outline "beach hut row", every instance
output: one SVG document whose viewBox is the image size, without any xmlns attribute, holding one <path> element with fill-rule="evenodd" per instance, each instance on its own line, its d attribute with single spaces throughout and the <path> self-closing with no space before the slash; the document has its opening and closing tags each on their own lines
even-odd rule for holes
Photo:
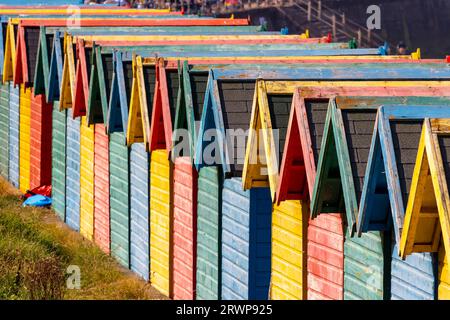
<svg viewBox="0 0 450 320">
<path fill-rule="evenodd" d="M 310 38 L 307 32 L 301 35 L 283 35 L 251 25 L 247 19 L 219 19 L 150 12 L 157 17 L 124 16 L 113 20 L 106 14 L 81 15 L 77 28 L 68 28 L 66 20 L 42 9 L 35 16 L 17 17 L 8 11 L 3 22 L 3 84 L 0 92 L 2 155 L 0 173 L 23 192 L 41 185 L 51 185 L 54 212 L 68 225 L 172 299 L 447 299 L 448 289 L 446 250 L 449 246 L 447 230 L 447 130 L 450 117 L 450 68 L 446 59 L 421 59 L 419 50 L 408 56 L 386 55 L 387 47 L 359 49 L 350 43 L 332 43 L 330 37 Z"/>
</svg>

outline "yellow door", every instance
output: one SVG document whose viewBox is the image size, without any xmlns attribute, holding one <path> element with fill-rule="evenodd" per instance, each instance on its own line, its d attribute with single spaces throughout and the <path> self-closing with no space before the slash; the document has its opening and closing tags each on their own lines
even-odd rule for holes
<svg viewBox="0 0 450 320">
<path fill-rule="evenodd" d="M 19 186 L 20 190 L 24 193 L 30 188 L 30 129 L 31 107 L 31 88 L 26 89 L 24 85 L 20 85 L 20 125 L 19 150 L 20 154 L 19 163 L 19 171 L 20 175 Z"/>
<path fill-rule="evenodd" d="M 306 223 L 303 222 L 306 217 L 308 212 L 307 207 L 297 200 L 288 200 L 274 206 L 272 214 L 272 246 L 271 283 L 270 298 L 273 300 L 304 299 L 306 290 L 306 277 L 305 262 L 306 256 L 305 249 L 306 237 L 304 237 L 306 230 Z"/>
<path fill-rule="evenodd" d="M 150 193 L 150 259 L 151 281 L 152 285 L 165 295 L 171 296 L 171 232 L 172 228 L 171 223 L 172 208 L 171 199 L 172 167 L 167 155 L 166 149 L 152 151 L 151 158 Z"/>
<path fill-rule="evenodd" d="M 86 117 L 81 117 L 80 138 L 80 233 L 89 240 L 93 240 L 94 226 L 94 126 L 86 126 Z"/>
</svg>

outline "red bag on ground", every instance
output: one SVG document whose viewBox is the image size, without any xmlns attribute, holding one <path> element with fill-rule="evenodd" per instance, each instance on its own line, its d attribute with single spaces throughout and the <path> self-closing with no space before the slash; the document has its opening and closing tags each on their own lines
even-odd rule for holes
<svg viewBox="0 0 450 320">
<path fill-rule="evenodd" d="M 52 188 L 51 185 L 43 185 L 45 186 L 40 186 L 35 188 L 31 190 L 28 190 L 24 196 L 25 199 L 27 199 L 32 196 L 39 194 L 47 197 L 51 197 Z"/>
</svg>

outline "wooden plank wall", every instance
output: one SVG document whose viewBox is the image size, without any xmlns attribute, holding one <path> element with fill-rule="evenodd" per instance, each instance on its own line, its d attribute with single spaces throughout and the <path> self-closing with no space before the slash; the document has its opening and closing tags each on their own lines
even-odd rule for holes
<svg viewBox="0 0 450 320">
<path fill-rule="evenodd" d="M 94 149 L 94 241 L 103 251 L 109 254 L 110 252 L 110 205 L 109 172 L 109 137 L 106 133 L 106 128 L 104 124 L 95 124 Z"/>
<path fill-rule="evenodd" d="M 79 231 L 80 227 L 80 118 L 74 119 L 72 113 L 71 107 L 67 112 L 66 132 L 67 136 L 66 141 L 66 201 L 66 223 L 74 230 Z"/>
<path fill-rule="evenodd" d="M 19 154 L 20 180 L 19 187 L 21 192 L 24 193 L 30 189 L 30 126 L 31 104 L 31 89 L 26 89 L 24 85 L 20 85 L 20 122 L 19 147 L 20 145 Z"/>
<path fill-rule="evenodd" d="M 10 85 L 10 91 L 9 98 L 10 96 L 9 113 L 9 179 L 13 186 L 19 189 L 20 171 L 20 159 L 19 155 L 20 145 L 20 135 L 19 124 L 20 120 L 19 103 L 19 88 L 14 88 L 14 86 Z"/>
<path fill-rule="evenodd" d="M 87 126 L 86 116 L 80 117 L 80 232 L 83 236 L 92 241 L 94 234 L 94 144 L 95 138 L 94 125 Z"/>
<path fill-rule="evenodd" d="M 8 82 L 4 84 L 0 84 L 0 174 L 3 178 L 8 179 L 9 177 L 9 137 L 10 111 L 9 104 L 10 86 Z"/>
<path fill-rule="evenodd" d="M 150 231 L 150 258 L 151 274 L 150 279 L 154 287 L 164 294 L 170 297 L 172 296 L 172 225 L 173 221 L 172 202 L 172 181 L 173 169 L 171 163 L 168 159 L 167 154 L 165 149 L 152 150 L 151 156 L 150 183 L 150 194 L 152 195 L 150 199 L 150 223 L 152 227 Z"/>
<path fill-rule="evenodd" d="M 149 279 L 150 259 L 149 255 L 150 251 L 150 220 L 149 222 L 150 206 L 150 157 L 143 143 L 134 143 L 130 149 L 130 268 L 141 277 L 148 281 Z"/>
<path fill-rule="evenodd" d="M 67 119 L 66 111 L 59 111 L 59 102 L 53 102 L 52 121 L 52 178 L 51 182 L 52 186 L 52 206 L 62 221 L 65 221 L 66 193 L 66 123 Z"/>
</svg>

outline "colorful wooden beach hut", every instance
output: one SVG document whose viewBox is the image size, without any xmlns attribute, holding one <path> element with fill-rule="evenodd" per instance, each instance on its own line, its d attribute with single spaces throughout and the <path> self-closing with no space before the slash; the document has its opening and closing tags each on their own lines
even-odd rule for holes
<svg viewBox="0 0 450 320">
<path fill-rule="evenodd" d="M 116 40 L 112 41 L 103 41 L 109 36 L 95 36 L 91 38 L 95 40 L 97 44 L 103 47 L 110 46 L 114 46 L 114 48 L 141 50 L 149 51 L 147 55 L 151 55 L 168 51 L 173 51 L 177 52 L 186 51 L 220 50 L 231 51 L 232 45 L 243 44 L 248 44 L 244 49 L 249 50 L 259 50 L 272 48 L 276 45 L 272 43 L 277 40 L 272 37 L 254 35 L 250 36 L 242 36 L 236 35 L 228 36 L 226 35 L 222 36 L 217 35 L 213 36 L 196 36 L 188 37 L 188 40 L 180 40 L 183 45 L 171 46 L 175 41 L 159 40 L 160 36 L 146 36 L 142 38 L 146 41 L 139 41 L 140 47 L 137 47 L 136 39 L 123 36 L 118 37 L 114 36 Z M 76 68 L 73 87 L 75 91 L 72 95 L 74 98 L 74 112 L 75 116 L 79 116 L 85 113 L 87 100 L 89 95 L 88 89 L 89 85 L 89 77 L 88 75 L 90 68 L 89 60 L 92 53 L 92 40 L 88 44 L 85 40 L 86 36 L 80 36 L 74 37 L 68 36 L 66 41 L 76 43 L 77 60 L 76 65 L 71 68 Z M 328 48 L 332 47 L 339 48 L 348 44 L 316 44 L 312 42 L 303 43 L 303 39 L 287 36 L 287 38 L 280 38 L 281 42 L 277 46 L 278 50 L 300 49 L 304 47 L 311 48 L 321 47 Z M 174 40 L 183 39 L 183 36 L 171 36 Z M 66 54 L 75 56 L 73 48 L 67 47 L 72 53 Z M 63 69 L 63 73 L 71 73 L 68 68 Z M 198 45 L 208 43 L 208 46 L 200 46 Z M 320 43 L 321 39 L 317 37 L 316 41 Z M 161 37 L 166 40 L 169 37 Z M 112 52 L 112 48 L 107 51 Z M 280 45 L 286 42 L 286 45 Z"/>
<path fill-rule="evenodd" d="M 202 263 L 204 263 L 204 268 L 210 268 L 209 270 L 201 270 L 200 266 L 197 269 L 197 274 L 199 279 L 202 279 L 197 281 L 197 296 L 201 290 L 202 285 L 206 283 L 210 284 L 211 288 L 205 289 L 205 292 L 215 292 L 214 295 L 218 291 L 217 287 L 213 287 L 217 285 L 217 272 L 218 268 L 212 271 L 210 266 L 214 264 L 214 260 L 216 260 L 216 266 L 217 264 L 217 259 L 209 256 L 209 261 L 203 261 L 204 257 L 200 256 L 205 252 L 201 250 L 210 245 L 209 241 L 205 240 L 210 234 L 207 230 L 201 230 L 203 225 L 199 227 L 198 236 L 198 265 L 203 266 Z M 204 83 L 205 70 L 196 70 L 198 73 L 195 72 L 195 67 L 190 71 L 191 75 L 194 74 L 199 78 L 199 86 L 195 89 L 200 91 L 189 93 L 185 87 L 185 92 L 181 94 L 186 96 L 184 103 L 188 104 L 192 104 L 192 100 L 194 102 L 199 94 L 203 101 L 204 90 L 203 92 L 202 79 Z M 199 207 L 206 206 L 204 207 L 208 208 L 209 201 L 205 201 L 205 203 L 200 203 L 203 199 L 201 196 L 199 196 Z M 187 112 L 192 114 L 185 116 L 191 118 L 191 124 L 193 120 L 192 110 Z M 186 75 L 184 75 L 184 80 L 183 83 L 189 83 L 189 80 L 190 79 L 186 79 Z M 188 126 L 190 133 L 193 129 L 192 124 Z M 202 218 L 201 215 L 201 211 L 199 211 L 199 222 Z M 192 85 L 197 86 L 196 82 L 193 82 Z M 184 110 L 180 116 L 183 117 Z M 209 200 L 211 199 L 209 197 L 204 199 Z M 293 62 L 297 61 L 294 57 Z M 209 61 L 213 62 L 214 58 Z M 183 108 L 182 103 L 179 105 Z M 302 59 L 299 57 L 299 62 Z M 199 188 L 200 193 L 202 188 Z M 205 59 L 203 62 L 207 62 Z M 201 63 L 200 61 L 195 63 Z M 192 82 L 193 77 L 190 80 Z M 189 121 L 184 119 L 183 121 Z M 180 125 L 186 125 L 185 123 Z M 186 71 L 182 72 L 185 74 Z M 217 64 L 219 62 L 216 60 Z M 202 242 L 204 240 L 207 242 Z M 217 234 L 217 232 L 213 234 Z M 217 252 L 217 250 L 213 252 Z"/>
<path fill-rule="evenodd" d="M 91 113 L 88 117 L 89 122 L 90 121 L 94 121 L 92 119 L 96 117 L 97 114 L 102 111 L 97 107 L 101 105 L 99 103 L 96 107 L 95 103 L 90 105 L 94 108 L 96 108 L 89 111 L 88 114 Z M 97 58 L 94 58 L 97 64 L 96 68 L 99 70 L 103 69 L 104 68 L 103 64 L 103 58 L 106 57 L 103 53 L 102 56 L 98 55 L 97 54 Z M 94 77 L 98 75 L 98 77 L 106 78 L 105 77 L 105 75 L 101 72 L 94 74 Z M 81 58 L 84 59 L 83 56 L 85 55 L 80 55 Z M 86 87 L 86 85 L 81 86 L 80 84 L 80 87 Z M 79 77 L 78 79 L 83 79 L 83 77 Z M 208 48 L 209 50 L 209 46 L 204 48 Z M 85 76 L 84 78 L 89 78 Z M 100 86 L 97 88 L 101 88 L 101 86 Z M 99 84 L 98 80 L 97 78 L 97 81 Z M 74 108 L 74 110 L 76 109 L 78 108 Z M 81 62 L 80 65 L 82 65 Z M 94 80 L 96 79 L 94 78 L 93 78 Z M 77 84 L 76 87 L 78 87 Z M 76 92 L 78 92 L 77 89 Z M 79 68 L 78 71 L 80 70 Z M 213 47 L 212 49 L 214 49 Z M 80 50 L 79 52 L 81 52 Z M 101 60 L 100 58 L 101 56 Z M 103 79 L 102 81 L 104 81 Z M 108 81 L 110 81 L 109 79 Z M 96 85 L 98 86 L 98 84 Z M 77 100 L 76 98 L 75 100 Z M 105 105 L 104 103 L 103 105 Z M 83 112 L 82 110 L 81 112 Z M 133 231 L 132 229 L 131 231 Z M 70 51 L 70 48 L 69 49 Z M 92 120 L 89 120 L 90 119 Z M 133 246 L 133 243 L 132 244 Z"/>
<path fill-rule="evenodd" d="M 54 70 L 56 76 L 48 79 L 48 90 L 45 94 L 48 101 L 53 103 L 52 120 L 52 206 L 60 218 L 66 222 L 66 167 L 67 163 L 66 154 L 67 130 L 66 126 L 67 122 L 67 112 L 65 109 L 61 110 L 59 99 L 59 88 L 61 84 L 62 76 L 62 67 L 64 59 L 63 46 L 59 33 L 55 33 L 52 49 L 52 53 L 50 63 L 50 70 Z"/>
<path fill-rule="evenodd" d="M 447 118 L 448 104 L 442 106 L 430 107 L 420 107 L 408 106 L 408 108 L 392 107 L 381 107 L 377 115 L 374 132 L 372 139 L 366 174 L 372 174 L 372 176 L 366 176 L 364 180 L 364 187 L 362 191 L 360 210 L 359 230 L 382 230 L 391 227 L 394 231 L 396 245 L 393 250 L 393 257 L 398 258 L 398 250 L 405 211 L 405 204 L 408 200 L 413 170 L 421 135 L 423 119 L 426 117 Z M 432 278 L 435 282 L 431 285 L 427 283 L 422 273 L 421 277 L 416 277 L 417 282 L 424 286 L 428 284 L 434 291 L 436 286 L 435 270 L 431 270 Z M 397 263 L 398 272 L 405 277 L 421 273 L 399 269 L 399 264 Z M 375 203 L 387 209 L 375 212 L 367 204 Z M 408 293 L 419 295 L 417 288 L 409 288 Z M 392 166 L 389 171 L 382 171 L 386 165 Z M 393 283 L 392 292 L 394 298 L 397 293 Z M 422 253 L 430 260 L 432 259 L 431 255 Z M 374 193 L 374 183 L 379 192 Z M 412 255 L 410 261 L 415 261 Z M 423 264 L 423 258 L 418 262 Z M 380 162 L 375 166 L 376 161 Z M 398 292 L 402 292 L 399 287 Z"/>
<path fill-rule="evenodd" d="M 448 276 L 448 254 L 449 250 L 448 223 L 448 199 L 449 195 L 448 188 L 448 137 L 449 119 L 432 119 L 426 118 L 423 125 L 407 204 L 399 249 L 401 259 L 407 259 L 413 252 L 430 252 L 438 255 L 438 271 L 436 277 L 438 284 L 437 295 L 438 299 L 445 300 L 449 299 L 450 283 Z"/>
<path fill-rule="evenodd" d="M 109 94 L 103 94 L 104 90 L 109 91 L 108 85 L 109 87 L 112 77 L 111 70 L 108 77 L 106 70 L 112 68 L 112 59 L 108 60 L 112 57 L 112 53 L 108 55 L 104 53 L 100 54 L 100 48 L 98 48 L 98 53 L 92 58 L 94 62 L 94 67 L 96 71 L 91 79 L 93 80 L 91 88 L 96 88 L 97 92 L 95 97 L 91 99 L 88 115 L 88 120 L 92 123 L 101 122 L 103 112 L 104 115 L 107 109 L 106 98 Z M 78 55 L 80 62 L 78 65 L 76 75 L 78 75 L 76 84 L 75 95 L 81 91 L 85 93 L 79 95 L 79 99 L 75 98 L 74 101 L 83 102 L 78 104 L 79 108 L 77 108 L 77 103 L 74 108 L 79 116 L 85 113 L 84 106 L 87 105 L 87 90 L 79 89 L 77 88 L 87 88 L 87 84 L 86 80 L 91 77 L 82 74 L 87 72 L 90 67 L 86 67 L 87 63 L 86 55 L 82 54 L 83 50 L 78 50 Z M 134 240 L 131 244 L 134 253 L 131 257 L 132 259 L 139 256 L 139 254 L 146 251 L 144 247 L 140 252 L 136 251 L 135 250 Z M 141 150 L 139 159 L 143 159 L 146 158 Z M 122 83 L 118 84 L 114 80 L 113 88 L 119 84 L 122 89 Z M 96 104 L 97 99 L 104 100 L 101 104 Z M 131 235 L 137 242 L 138 237 L 133 237 L 134 233 L 132 228 Z M 145 239 L 141 239 L 140 243 L 145 245 Z M 139 266 L 144 266 L 146 263 L 139 263 Z M 120 102 L 120 98 L 113 102 L 116 103 Z M 142 178 L 139 174 L 136 178 Z M 134 155 L 133 159 L 138 160 Z M 133 203 L 138 202 L 137 198 Z M 81 44 L 79 48 L 84 48 Z M 145 233 L 141 235 L 145 238 Z M 140 232 L 139 227 L 136 231 Z M 141 273 L 145 275 L 145 271 Z M 131 62 L 129 57 L 128 62 Z M 110 62 L 108 63 L 105 59 Z M 133 216 L 131 218 L 133 221 Z"/>
<path fill-rule="evenodd" d="M 59 37 L 58 41 L 59 43 L 64 35 L 65 27 L 41 27 L 41 33 L 45 33 L 46 37 L 40 36 L 40 41 L 42 59 L 42 67 L 36 69 L 35 90 L 39 93 L 43 93 L 42 88 L 42 82 L 44 82 L 47 96 L 51 93 L 46 91 L 51 89 L 50 82 L 57 77 L 55 65 L 51 63 L 52 59 L 51 56 L 47 59 L 42 53 L 46 51 L 51 55 L 53 50 L 46 50 L 47 46 L 52 47 L 51 40 L 52 38 L 56 40 L 55 32 L 59 32 Z M 85 34 L 88 33 L 93 35 L 118 34 L 124 35 L 135 34 L 141 34 L 156 35 L 161 34 L 170 35 L 172 34 L 177 35 L 188 32 L 186 27 L 142 27 L 137 29 L 133 27 L 107 28 L 103 27 L 90 27 L 88 28 L 82 28 L 74 30 L 70 30 L 71 35 Z M 200 33 L 215 34 L 253 34 L 262 30 L 260 26 L 210 26 L 205 31 L 205 27 L 189 26 L 189 33 L 196 34 Z M 46 75 L 47 68 L 45 66 L 50 63 L 49 71 Z M 266 32 L 263 34 L 270 34 L 274 35 L 279 33 Z"/>
<path fill-rule="evenodd" d="M 306 80 L 311 76 L 311 79 L 314 79 L 314 76 L 318 77 L 318 79 L 325 78 L 325 79 L 329 76 L 324 72 L 320 74 L 322 75 L 315 74 L 315 72 L 312 68 L 312 70 L 305 70 L 302 74 L 303 76 L 299 78 L 303 78 L 307 77 Z M 290 76 L 285 73 L 281 72 L 279 75 L 280 78 L 290 78 L 288 77 Z M 341 77 L 347 78 L 350 77 L 348 73 L 346 77 L 344 74 L 337 75 L 340 72 L 336 73 L 337 79 Z M 366 77 L 376 79 L 377 77 L 375 74 L 369 75 L 369 71 L 366 75 Z M 282 82 L 279 86 L 280 90 L 281 89 L 286 86 Z M 223 72 L 231 74 L 233 70 L 227 70 Z M 276 175 L 277 170 L 268 170 L 271 172 L 275 174 Z M 243 72 L 238 75 L 242 77 L 243 77 L 244 72 Z M 262 184 L 261 181 L 256 182 L 260 185 Z M 332 75 L 329 79 L 333 79 Z M 339 68 L 335 66 L 336 69 L 340 69 Z M 292 88 L 291 91 L 289 92 L 292 92 Z M 367 71 L 366 69 L 365 72 Z"/>
<path fill-rule="evenodd" d="M 195 179 L 189 179 L 189 184 L 185 184 L 178 188 L 179 192 L 183 191 L 190 195 L 194 202 L 189 202 L 188 208 L 194 208 L 198 205 L 197 218 L 195 220 L 195 209 L 193 214 L 186 217 L 194 216 L 191 226 L 195 226 L 196 220 L 198 220 L 197 232 L 196 291 L 197 298 L 204 299 L 220 297 L 219 278 L 220 269 L 218 249 L 214 249 L 219 241 L 218 235 L 219 219 L 217 215 L 212 216 L 210 212 L 218 212 L 219 200 L 209 195 L 211 184 L 200 175 L 198 192 L 202 193 L 198 197 L 198 204 L 194 203 L 196 196 Z M 195 64 L 205 64 L 189 68 L 189 64 L 185 63 L 180 76 L 180 84 L 179 99 L 177 105 L 174 130 L 181 129 L 187 129 L 189 133 L 189 139 L 183 138 L 189 142 L 189 149 L 195 145 L 196 130 L 195 123 L 200 115 L 206 89 L 207 69 L 204 65 L 215 63 L 219 64 L 231 61 L 235 64 L 261 63 L 266 62 L 275 62 L 269 58 L 258 57 L 254 60 L 233 58 L 227 57 L 220 58 L 204 57 L 197 60 L 188 59 Z M 217 180 L 220 176 L 217 172 L 209 173 L 209 171 L 216 171 L 218 167 L 206 167 L 201 170 L 208 178 Z M 308 61 L 307 57 L 291 57 L 291 63 L 303 63 Z M 174 69 L 178 64 L 170 62 L 170 57 L 167 63 L 158 65 L 167 69 Z M 144 65 L 154 63 L 152 59 L 148 63 L 144 57 Z M 177 198 L 175 186 L 174 202 Z M 166 93 L 169 89 L 161 91 Z M 174 184 L 178 183 L 175 178 Z M 181 201 L 185 198 L 180 196 Z M 177 167 L 175 162 L 175 173 Z M 185 221 L 193 218 L 186 218 Z"/>
<path fill-rule="evenodd" d="M 195 206 L 196 205 L 194 201 L 189 204 L 185 201 L 184 201 L 186 197 L 182 196 L 178 198 L 174 193 L 174 201 L 176 200 L 175 199 L 179 199 L 184 207 L 185 204 L 185 210 L 186 208 L 190 209 L 186 211 L 180 210 L 177 212 L 181 213 L 186 212 L 190 213 L 183 218 L 185 219 L 181 219 L 179 220 L 186 221 L 190 221 L 189 226 L 189 228 L 184 228 L 186 229 L 181 228 L 180 230 L 195 230 L 195 220 L 196 222 L 195 216 L 191 213 L 194 212 Z M 177 189 L 174 187 L 175 193 L 178 190 L 181 193 L 186 192 L 195 193 L 195 183 L 194 179 L 190 179 L 187 186 L 186 183 L 180 183 L 180 187 Z M 195 287 L 195 273 L 193 272 L 192 271 L 195 270 L 195 260 L 191 261 L 191 265 L 185 265 L 180 263 L 180 268 L 186 267 L 185 271 L 186 270 L 191 270 L 192 280 L 191 280 L 190 284 L 194 289 Z M 196 235 L 191 234 L 189 238 L 192 244 L 192 249 L 190 255 L 192 256 L 196 249 L 195 241 Z M 169 102 L 169 99 L 164 97 L 167 93 L 171 91 L 170 89 L 163 89 L 161 94 L 162 98 L 161 101 L 165 101 Z M 157 100 L 154 105 L 156 107 L 152 110 L 155 110 L 155 108 L 161 108 L 163 109 L 162 105 L 164 105 L 164 102 L 160 102 Z M 181 246 L 181 241 L 179 247 L 182 252 L 179 253 L 181 254 L 186 252 L 186 247 L 184 242 Z M 183 294 L 186 292 L 184 289 L 186 287 L 186 283 L 180 282 L 180 287 L 183 287 L 183 289 L 179 291 Z M 146 130 L 144 124 L 144 128 L 139 131 L 139 135 L 140 134 L 151 130 Z M 133 141 L 133 133 L 132 133 L 128 140 L 129 143 Z M 174 262 L 175 260 L 175 250 L 177 246 L 174 239 Z M 141 123 L 141 119 L 137 118 L 136 120 L 132 120 L 139 124 Z M 189 176 L 187 177 L 194 176 L 195 176 L 195 172 L 194 174 L 193 172 L 191 176 L 189 173 L 184 175 L 184 177 Z M 165 132 L 166 138 L 170 137 L 172 135 L 167 132 Z M 176 285 L 175 276 L 176 272 L 174 270 L 174 289 Z M 186 234 L 182 235 L 179 235 L 180 239 L 183 239 L 183 236 L 186 237 Z M 164 64 L 159 63 L 160 68 L 164 68 Z M 185 168 L 184 163 L 180 167 L 181 169 L 181 167 Z M 174 185 L 178 182 L 175 178 Z M 135 117 L 131 116 L 130 121 Z M 163 79 L 163 74 L 159 77 Z M 165 129 L 169 126 L 165 124 Z M 166 109 L 165 113 L 166 115 L 168 111 Z M 162 104 L 160 105 L 162 106 L 158 106 L 158 103 Z M 130 128 L 134 128 L 133 124 Z M 175 78 L 178 75 L 174 74 Z M 159 113 L 164 114 L 164 111 Z M 144 138 L 145 134 L 144 133 L 142 138 Z M 174 229 L 174 231 L 174 236 L 176 233 Z M 176 265 L 175 261 L 174 263 L 174 267 Z M 165 82 L 162 82 L 163 86 Z M 175 82 L 171 80 L 170 82 Z M 152 128 L 152 133 L 154 129 Z M 154 113 L 157 111 L 153 111 Z M 143 123 L 145 124 L 145 120 Z M 162 134 L 160 134 L 161 138 Z M 179 209 L 177 206 L 177 210 Z M 131 109 L 133 109 L 132 106 Z M 184 82 L 186 81 L 185 79 Z M 154 121 L 156 120 L 151 120 Z M 182 176 L 181 172 L 180 173 Z"/>
<path fill-rule="evenodd" d="M 374 87 L 364 87 L 357 83 L 345 82 L 321 82 L 319 87 L 302 87 L 295 89 L 280 174 L 276 193 L 277 203 L 292 200 L 305 200 L 311 197 L 316 175 L 316 170 L 329 98 L 335 96 L 364 96 L 369 92 L 378 98 L 337 98 L 337 104 L 346 110 L 348 106 L 355 106 L 363 108 L 371 108 L 372 103 L 394 102 L 399 100 L 415 102 L 417 98 L 382 98 L 378 96 L 386 96 L 411 95 L 422 96 L 445 95 L 445 91 L 423 87 L 397 87 L 390 85 L 386 87 L 384 83 L 373 83 Z M 308 299 L 342 299 L 343 295 L 342 286 L 343 282 L 343 226 L 340 214 L 329 211 L 308 222 L 307 248 Z"/>
<path fill-rule="evenodd" d="M 245 188 L 264 184 L 269 185 L 272 179 L 273 191 L 277 190 L 283 194 L 283 202 L 279 201 L 274 205 L 273 222 L 273 248 L 272 283 L 272 298 L 297 298 L 306 297 L 306 286 L 301 289 L 302 279 L 294 279 L 298 274 L 306 276 L 307 260 L 302 255 L 302 251 L 307 251 L 306 242 L 306 227 L 308 222 L 302 214 L 297 217 L 291 213 L 301 213 L 303 209 L 285 210 L 279 205 L 289 206 L 300 205 L 294 201 L 307 199 L 308 191 L 300 181 L 306 182 L 304 161 L 294 156 L 302 156 L 298 144 L 288 146 L 285 142 L 288 125 L 289 103 L 282 104 L 283 93 L 290 103 L 291 99 L 289 83 L 272 83 L 267 87 L 262 80 L 257 87 L 258 94 L 251 126 L 252 134 L 259 128 L 263 129 L 263 136 L 250 135 L 246 160 L 246 170 L 244 170 L 244 184 Z M 329 96 L 323 91 L 316 89 L 316 100 L 310 103 L 308 113 L 315 118 L 324 120 L 324 114 Z M 284 150 L 286 157 L 292 158 L 288 169 L 280 174 L 286 174 L 285 180 L 289 179 L 293 182 L 285 181 L 281 186 L 278 182 L 278 170 Z M 297 244 L 299 254 L 288 256 L 284 250 L 291 244 Z M 315 256 L 308 255 L 309 269 L 321 270 L 319 266 L 310 260 Z M 260 161 L 267 166 L 264 170 L 273 175 L 260 175 L 262 169 Z M 329 279 L 339 279 L 339 272 L 333 271 Z M 305 94 L 313 97 L 313 88 L 307 88 Z M 279 134 L 275 137 L 268 128 L 277 129 Z M 263 154 L 264 159 L 250 159 L 257 156 L 258 152 Z M 313 286 L 319 284 L 312 278 L 309 282 Z M 311 114 L 313 107 L 318 107 L 317 114 Z M 319 128 L 313 131 L 320 137 L 321 132 Z M 303 103 L 303 108 L 300 114 L 305 115 L 306 109 Z M 299 133 L 298 127 L 289 130 L 295 130 L 297 137 Z M 278 145 L 269 146 L 275 141 L 279 141 Z M 333 292 L 333 286 L 329 286 L 328 291 Z M 318 251 L 317 247 L 313 247 L 311 252 Z M 323 101 L 322 112 L 320 108 L 320 101 Z M 314 289 L 310 288 L 311 294 L 314 295 Z M 336 87 L 332 93 L 338 94 Z M 291 117 L 290 124 L 294 115 L 290 111 Z M 339 298 L 340 294 L 330 296 Z M 291 267 L 291 273 L 285 272 Z M 288 230 L 287 226 L 296 229 Z M 290 252 L 296 252 L 293 247 Z M 343 292 L 338 287 L 337 292 Z M 298 222 L 294 225 L 295 217 Z M 292 196 L 291 193 L 295 194 L 297 198 Z M 307 279 L 303 277 L 304 284 Z M 391 95 L 394 90 L 389 90 Z M 340 242 L 330 241 L 335 244 Z M 302 241 L 305 247 L 301 247 Z M 286 236 L 291 235 L 292 239 Z M 311 238 L 315 237 L 311 233 Z"/>
<path fill-rule="evenodd" d="M 404 284 L 416 285 L 422 292 L 416 292 L 416 298 L 421 294 L 420 298 L 433 298 L 434 292 L 431 284 L 416 283 L 398 269 L 399 265 L 392 261 L 392 274 L 390 258 L 392 254 L 391 232 L 388 228 L 367 234 L 365 238 L 352 238 L 355 219 L 352 215 L 353 210 L 358 210 L 358 200 L 365 195 L 362 186 L 365 169 L 367 161 L 370 157 L 367 148 L 372 137 L 372 130 L 375 120 L 376 110 L 360 108 L 353 110 L 346 108 L 341 109 L 337 107 L 335 101 L 331 100 L 328 110 L 317 167 L 317 172 L 312 199 L 311 210 L 312 217 L 321 212 L 325 212 L 329 208 L 335 211 L 342 213 L 345 236 L 343 255 L 344 263 L 344 299 L 390 299 L 392 294 L 398 298 L 411 299 L 410 292 L 400 290 L 394 286 Z M 428 258 L 419 258 L 420 262 L 412 260 L 402 267 L 411 271 L 419 269 L 432 284 L 432 261 Z M 339 179 L 344 176 L 350 176 L 354 179 Z M 365 264 L 365 269 L 360 269 L 361 264 Z M 350 207 L 353 202 L 355 207 Z"/>
</svg>

